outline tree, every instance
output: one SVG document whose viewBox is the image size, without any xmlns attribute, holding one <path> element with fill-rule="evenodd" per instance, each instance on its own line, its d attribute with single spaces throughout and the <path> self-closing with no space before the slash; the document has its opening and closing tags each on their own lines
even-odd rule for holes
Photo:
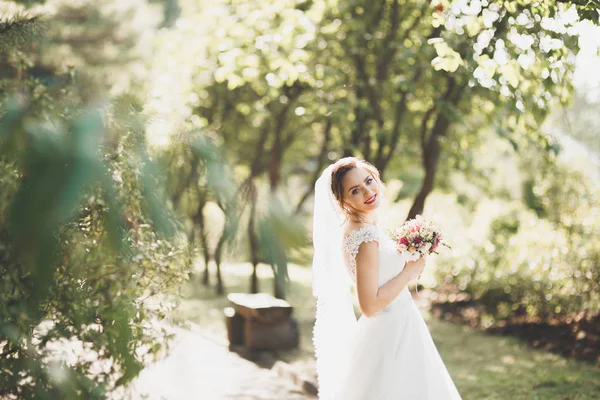
<svg viewBox="0 0 600 400">
<path fill-rule="evenodd" d="M 491 125 L 517 148 L 531 145 L 555 151 L 553 143 L 539 128 L 551 105 L 551 98 L 566 103 L 571 91 L 572 57 L 578 46 L 572 25 L 579 19 L 566 3 L 524 4 L 507 1 L 504 8 L 493 2 L 420 4 L 395 0 L 372 2 L 357 0 L 350 2 L 277 2 L 258 7 L 250 2 L 216 3 L 208 32 L 204 32 L 207 60 L 194 73 L 201 78 L 195 91 L 202 100 L 194 110 L 204 125 L 221 134 L 224 148 L 234 164 L 243 163 L 260 175 L 267 173 L 275 192 L 282 175 L 308 174 L 312 177 L 296 205 L 299 210 L 326 160 L 344 155 L 359 155 L 372 161 L 385 177 L 418 159 L 424 178 L 408 217 L 422 212 L 427 196 L 434 189 L 440 161 L 465 171 L 470 168 L 470 151 L 475 150 Z M 284 157 L 296 163 L 287 171 L 282 168 Z M 589 7 L 582 2 L 579 8 L 585 18 Z"/>
<path fill-rule="evenodd" d="M 201 251 L 204 259 L 203 284 L 208 287 L 210 281 L 209 274 L 209 263 L 211 259 L 211 251 L 208 241 L 207 227 L 204 216 L 204 210 L 208 202 L 212 200 L 222 205 L 233 201 L 233 187 L 219 151 L 211 139 L 198 130 L 180 132 L 177 139 L 169 146 L 159 153 L 163 164 L 167 166 L 167 178 L 168 194 L 180 218 L 190 222 L 191 226 L 188 230 L 188 242 L 190 249 L 190 263 L 194 262 L 196 254 L 195 250 L 199 239 Z M 218 291 L 224 290 L 220 275 L 220 265 L 218 265 Z M 221 251 L 220 245 L 217 252 Z"/>
<path fill-rule="evenodd" d="M 310 128 L 303 124 L 304 104 L 302 97 L 311 84 L 312 79 L 302 61 L 310 56 L 308 52 L 298 51 L 289 58 L 297 43 L 292 38 L 299 35 L 309 36 L 311 27 L 309 19 L 300 9 L 294 10 L 292 1 L 278 1 L 258 4 L 249 2 L 232 5 L 221 4 L 221 12 L 216 18 L 216 35 L 229 34 L 228 41 L 208 41 L 206 71 L 202 67 L 195 75 L 203 77 L 208 73 L 211 78 L 207 80 L 203 79 L 197 89 L 199 97 L 206 100 L 199 103 L 194 110 L 204 123 L 206 129 L 218 131 L 223 143 L 222 147 L 227 159 L 241 171 L 239 181 L 240 206 L 242 211 L 248 206 L 248 234 L 250 257 L 253 267 L 250 292 L 258 292 L 257 266 L 263 256 L 258 235 L 260 193 L 256 182 L 263 174 L 268 176 L 270 196 L 277 196 L 282 175 L 286 153 L 298 138 Z M 269 38 L 279 35 L 279 31 L 286 38 L 279 43 Z M 284 264 L 278 263 L 281 267 L 273 272 L 281 271 L 282 276 L 286 275 Z M 254 19 L 244 18 L 249 12 L 259 17 Z M 259 56 L 253 51 L 261 46 L 263 50 Z M 239 49 L 247 49 L 247 53 L 242 53 Z M 272 51 L 265 50 L 271 46 Z"/>
<path fill-rule="evenodd" d="M 600 118 L 598 113 L 600 106 L 600 102 L 588 100 L 584 93 L 576 93 L 570 104 L 565 107 L 557 107 L 547 124 L 549 129 L 557 130 L 561 133 L 570 136 L 586 147 L 597 155 L 600 154 L 600 139 L 597 132 L 600 130 Z"/>
<path fill-rule="evenodd" d="M 104 398 L 107 392 L 132 380 L 139 372 L 147 359 L 161 350 L 168 335 L 148 328 L 148 322 L 162 319 L 169 305 L 148 305 L 159 294 L 172 294 L 174 288 L 186 279 L 188 271 L 182 255 L 183 243 L 175 234 L 176 223 L 165 205 L 160 174 L 150 174 L 155 164 L 146 152 L 141 107 L 133 96 L 120 96 L 100 106 L 91 106 L 87 100 L 102 96 L 102 90 L 115 84 L 98 77 L 100 66 L 80 74 L 79 68 L 65 65 L 76 54 L 100 57 L 100 53 L 78 52 L 80 43 L 71 35 L 68 43 L 56 36 L 55 24 L 70 21 L 76 25 L 90 16 L 97 17 L 96 10 L 58 7 L 58 15 L 41 15 L 4 1 L 0 27 L 0 57 L 3 61 L 1 78 L 0 162 L 0 343 L 1 395 L 11 398 Z M 65 342 L 82 347 L 76 358 L 65 361 L 57 359 L 53 348 Z M 80 24 L 80 38 L 89 37 L 96 28 L 86 31 L 87 24 Z M 43 24 L 45 36 L 37 37 L 38 23 Z M 65 24 L 60 35 L 70 34 L 72 26 Z M 102 66 L 113 70 L 118 58 Z M 58 47 L 68 51 L 69 56 L 55 51 Z"/>
<path fill-rule="evenodd" d="M 525 5 L 509 2 L 506 7 L 474 1 L 460 5 L 443 2 L 433 6 L 394 0 L 371 3 L 355 1 L 331 8 L 321 24 L 320 34 L 316 40 L 324 40 L 329 51 L 318 61 L 336 71 L 330 74 L 337 77 L 327 90 L 344 87 L 350 92 L 345 100 L 351 108 L 349 129 L 345 129 L 345 155 L 359 154 L 373 161 L 385 177 L 391 162 L 399 155 L 421 154 L 421 163 L 424 173 L 423 182 L 409 213 L 409 218 L 423 211 L 425 201 L 434 186 L 439 163 L 444 153 L 449 151 L 459 160 L 474 141 L 473 137 L 483 133 L 478 127 L 493 124 L 501 130 L 501 134 L 517 146 L 532 143 L 549 148 L 548 139 L 539 132 L 539 127 L 548 111 L 551 98 L 567 101 L 571 89 L 570 80 L 572 69 L 569 59 L 578 48 L 571 26 L 577 19 L 565 11 L 560 11 L 563 20 L 552 20 L 552 13 L 564 9 L 561 4 Z"/>
<path fill-rule="evenodd" d="M 423 176 L 408 217 L 422 212 L 426 199 L 435 186 L 440 163 L 447 169 L 472 172 L 471 153 L 482 144 L 491 127 L 518 149 L 536 147 L 550 153 L 558 150 L 553 140 L 539 129 L 554 98 L 563 103 L 570 97 L 571 57 L 578 48 L 572 27 L 579 18 L 568 9 L 569 3 L 522 4 L 508 1 L 503 8 L 494 2 L 419 4 L 397 0 L 370 2 L 358 0 L 350 2 L 306 2 L 284 1 L 255 3 L 246 1 L 212 3 L 184 9 L 185 15 L 194 15 L 165 36 L 165 52 L 159 52 L 157 61 L 177 59 L 159 70 L 180 78 L 167 80 L 170 92 L 175 92 L 173 112 L 180 121 L 188 121 L 213 133 L 227 161 L 236 166 L 233 173 L 238 186 L 240 214 L 248 215 L 249 258 L 255 267 L 250 290 L 257 291 L 256 267 L 261 259 L 257 225 L 263 200 L 260 183 L 265 179 L 271 196 L 280 197 L 285 205 L 292 196 L 282 183 L 300 175 L 307 184 L 292 197 L 298 215 L 325 163 L 343 155 L 355 154 L 373 161 L 385 177 L 396 178 L 403 167 L 418 162 Z"/>
</svg>

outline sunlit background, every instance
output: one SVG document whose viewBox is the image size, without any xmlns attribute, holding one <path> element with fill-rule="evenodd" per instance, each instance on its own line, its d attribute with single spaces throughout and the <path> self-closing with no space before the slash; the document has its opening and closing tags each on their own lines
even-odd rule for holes
<svg viewBox="0 0 600 400">
<path fill-rule="evenodd" d="M 301 336 L 296 349 L 268 353 L 269 358 L 309 383 L 316 381 L 311 337 L 315 311 L 311 288 L 311 229 L 313 185 L 325 166 L 339 158 L 351 155 L 367 159 L 379 169 L 386 184 L 384 227 L 391 228 L 420 213 L 435 221 L 452 247 L 431 258 L 417 287 L 411 287 L 454 382 L 464 399 L 600 399 L 600 27 L 597 1 L 397 0 L 120 0 L 1 1 L 0 6 L 0 399 L 148 398 L 153 399 L 295 399 L 315 397 L 297 380 L 286 380 L 261 354 L 249 361 L 228 349 L 224 310 L 228 293 L 267 293 L 290 302 Z"/>
</svg>

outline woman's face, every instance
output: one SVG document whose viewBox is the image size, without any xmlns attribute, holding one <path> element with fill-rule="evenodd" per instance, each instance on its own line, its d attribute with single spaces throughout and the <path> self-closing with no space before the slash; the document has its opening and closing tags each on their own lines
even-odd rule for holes
<svg viewBox="0 0 600 400">
<path fill-rule="evenodd" d="M 367 213 L 376 209 L 380 204 L 380 186 L 375 178 L 371 175 L 369 171 L 362 167 L 357 167 L 347 172 L 342 180 L 342 184 L 344 189 L 344 202 L 352 209 L 361 213 Z"/>
</svg>

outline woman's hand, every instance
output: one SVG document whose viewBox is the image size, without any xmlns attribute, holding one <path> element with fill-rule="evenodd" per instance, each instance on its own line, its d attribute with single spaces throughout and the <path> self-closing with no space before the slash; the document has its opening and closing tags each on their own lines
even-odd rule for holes
<svg viewBox="0 0 600 400">
<path fill-rule="evenodd" d="M 421 275 L 425 267 L 426 261 L 426 257 L 422 256 L 420 258 L 414 261 L 408 261 L 404 267 L 403 272 L 408 276 L 411 281 Z"/>
<path fill-rule="evenodd" d="M 362 313 L 367 317 L 371 317 L 383 309 L 395 299 L 403 289 L 407 287 L 410 281 L 414 279 L 423 271 L 426 262 L 426 258 L 422 257 L 415 261 L 410 261 L 406 263 L 403 270 L 390 280 L 380 286 L 378 284 L 379 275 L 378 260 L 378 242 L 374 241 L 372 242 L 366 242 L 361 244 L 356 258 L 357 262 L 356 271 L 357 292 L 359 305 Z"/>
</svg>

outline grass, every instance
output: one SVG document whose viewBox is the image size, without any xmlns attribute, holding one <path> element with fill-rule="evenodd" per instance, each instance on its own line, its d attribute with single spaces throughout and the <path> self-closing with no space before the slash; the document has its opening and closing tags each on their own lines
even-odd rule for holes
<svg viewBox="0 0 600 400">
<path fill-rule="evenodd" d="M 472 331 L 466 327 L 433 319 L 427 311 L 422 311 L 442 357 L 464 400 L 498 400 L 502 399 L 521 400 L 585 400 L 600 399 L 600 369 L 595 366 L 531 348 L 515 338 L 494 336 Z M 288 291 L 288 300 L 294 307 L 294 317 L 300 322 L 301 346 L 296 350 L 279 354 L 281 358 L 308 374 L 313 372 L 312 326 L 314 319 L 314 301 L 311 294 L 311 274 L 309 268 L 290 266 L 291 281 Z M 228 304 L 227 298 L 214 295 L 214 288 L 206 288 L 197 282 L 188 284 L 185 291 L 186 298 L 173 316 L 180 321 L 188 320 L 226 339 L 223 310 Z M 246 264 L 226 264 L 223 271 L 227 292 L 248 292 L 250 267 Z M 261 290 L 272 293 L 272 275 L 269 267 L 261 265 L 259 271 Z"/>
</svg>

